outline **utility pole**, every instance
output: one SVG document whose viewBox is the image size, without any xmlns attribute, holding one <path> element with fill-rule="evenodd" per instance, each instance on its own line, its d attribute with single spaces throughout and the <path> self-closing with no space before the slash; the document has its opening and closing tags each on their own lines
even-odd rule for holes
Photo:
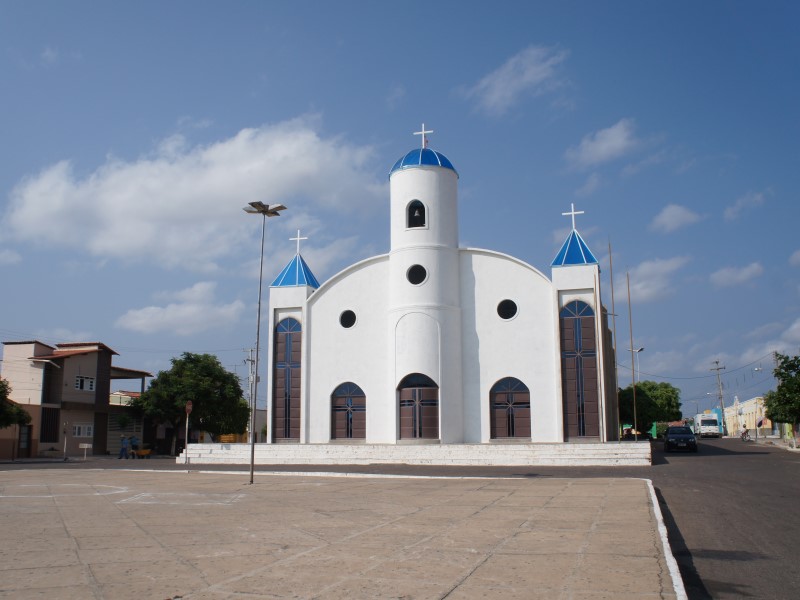
<svg viewBox="0 0 800 600">
<path fill-rule="evenodd" d="M 716 371 L 716 374 L 718 386 L 718 396 L 722 413 L 722 417 L 723 435 L 725 434 L 725 409 L 724 404 L 723 389 L 720 374 L 720 370 L 725 370 L 726 366 L 719 366 L 719 360 L 713 361 L 717 366 L 709 370 Z"/>
<path fill-rule="evenodd" d="M 255 363 L 254 356 L 255 348 L 247 349 L 243 351 L 248 353 L 248 357 L 243 361 L 248 364 L 248 393 L 249 405 L 254 408 L 255 404 L 254 393 L 255 371 Z M 255 410 L 253 410 L 253 414 L 251 417 L 250 430 L 251 442 L 255 433 Z"/>
<path fill-rule="evenodd" d="M 616 310 L 615 312 L 613 266 L 610 237 L 609 239 L 609 263 L 610 281 L 612 309 L 611 314 L 612 318 L 613 332 L 614 373 L 614 388 L 617 395 L 617 401 L 615 405 L 616 411 L 616 418 L 618 442 L 622 442 L 622 437 L 619 417 L 618 370 L 617 366 L 618 362 L 617 351 Z"/>
</svg>

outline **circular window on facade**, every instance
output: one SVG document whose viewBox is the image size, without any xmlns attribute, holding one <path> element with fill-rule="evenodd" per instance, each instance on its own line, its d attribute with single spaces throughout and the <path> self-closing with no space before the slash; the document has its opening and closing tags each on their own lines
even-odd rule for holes
<svg viewBox="0 0 800 600">
<path fill-rule="evenodd" d="M 340 314 L 340 322 L 341 326 L 345 328 L 349 328 L 353 327 L 356 322 L 356 317 L 355 313 L 351 310 L 346 310 Z"/>
<path fill-rule="evenodd" d="M 422 266 L 417 264 L 410 267 L 407 272 L 407 278 L 410 283 L 414 285 L 418 285 L 424 282 L 427 277 L 427 273 L 426 269 Z"/>
<path fill-rule="evenodd" d="M 505 299 L 498 304 L 497 309 L 497 313 L 502 319 L 507 320 L 513 318 L 517 313 L 518 309 L 516 304 L 513 300 Z"/>
</svg>

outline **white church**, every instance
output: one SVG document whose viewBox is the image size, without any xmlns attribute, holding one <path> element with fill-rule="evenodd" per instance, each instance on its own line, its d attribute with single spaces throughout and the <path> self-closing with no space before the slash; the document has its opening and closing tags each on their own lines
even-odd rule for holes
<svg viewBox="0 0 800 600">
<path fill-rule="evenodd" d="M 390 170 L 390 252 L 358 262 L 320 284 L 300 254 L 298 233 L 298 252 L 271 285 L 269 297 L 268 392 L 267 443 L 333 444 L 420 445 L 605 442 L 618 439 L 617 395 L 612 341 L 601 299 L 599 263 L 575 228 L 575 209 L 563 214 L 572 217 L 572 229 L 551 264 L 550 277 L 524 261 L 497 251 L 459 247 L 458 172 L 443 154 L 428 147 L 424 125 L 421 145 L 401 157 Z"/>
</svg>

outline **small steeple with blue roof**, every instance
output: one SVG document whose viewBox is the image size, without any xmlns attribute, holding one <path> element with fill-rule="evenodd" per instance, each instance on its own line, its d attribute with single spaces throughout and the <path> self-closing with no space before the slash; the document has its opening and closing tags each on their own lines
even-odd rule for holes
<svg viewBox="0 0 800 600">
<path fill-rule="evenodd" d="M 308 286 L 314 289 L 319 288 L 319 283 L 302 257 L 300 253 L 300 241 L 309 238 L 300 236 L 300 230 L 297 230 L 297 238 L 290 238 L 291 241 L 297 241 L 297 250 L 296 254 L 284 268 L 271 284 L 271 287 L 281 287 Z"/>
<path fill-rule="evenodd" d="M 572 229 L 570 233 L 552 262 L 551 267 L 575 266 L 584 265 L 598 264 L 597 260 L 583 239 L 577 231 L 575 227 L 575 216 L 579 214 L 584 214 L 584 211 L 575 211 L 573 202 L 570 212 L 561 213 L 564 216 L 571 216 L 572 220 Z"/>
</svg>

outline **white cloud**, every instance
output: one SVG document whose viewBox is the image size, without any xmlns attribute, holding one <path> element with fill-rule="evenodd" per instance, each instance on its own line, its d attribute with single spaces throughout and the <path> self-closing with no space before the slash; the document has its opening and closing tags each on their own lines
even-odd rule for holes
<svg viewBox="0 0 800 600">
<path fill-rule="evenodd" d="M 59 58 L 59 54 L 57 50 L 47 45 L 42 51 L 40 55 L 41 60 L 43 64 L 48 65 L 53 65 L 57 63 Z"/>
<path fill-rule="evenodd" d="M 690 258 L 685 256 L 666 259 L 656 259 L 643 262 L 629 271 L 631 291 L 631 300 L 637 302 L 647 302 L 663 298 L 673 293 L 675 287 L 671 280 L 672 275 L 689 262 Z M 626 279 L 622 275 L 616 285 L 626 286 Z"/>
<path fill-rule="evenodd" d="M 795 355 L 800 344 L 800 318 L 796 318 L 790 325 L 781 327 L 782 333 L 778 336 L 774 338 L 758 344 L 747 349 L 739 359 L 739 364 L 746 364 L 761 360 L 774 352 L 790 355 Z M 771 370 L 770 366 L 765 370 Z"/>
<path fill-rule="evenodd" d="M 763 268 L 758 262 L 754 262 L 744 267 L 726 267 L 714 272 L 710 276 L 711 283 L 719 287 L 736 285 L 748 282 L 754 278 L 760 276 L 763 272 Z"/>
<path fill-rule="evenodd" d="M 377 209 L 387 184 L 376 177 L 370 161 L 374 155 L 371 147 L 351 145 L 339 138 L 324 139 L 318 134 L 319 118 L 309 117 L 241 131 L 232 137 L 203 146 L 192 146 L 181 136 L 171 136 L 162 141 L 150 155 L 131 162 L 112 158 L 83 178 L 76 177 L 70 161 L 62 161 L 20 182 L 10 193 L 10 206 L 3 223 L 5 237 L 66 248 L 78 248 L 96 257 L 153 263 L 166 268 L 178 267 L 209 271 L 216 269 L 216 261 L 230 255 L 251 238 L 255 222 L 240 210 L 248 201 L 281 202 L 290 207 L 285 214 L 308 212 L 323 218 L 332 212 L 345 210 L 357 217 Z M 286 228 L 288 218 L 269 223 L 273 231 Z"/>
<path fill-rule="evenodd" d="M 226 304 L 215 304 L 215 296 L 216 282 L 200 282 L 189 288 L 175 292 L 159 292 L 155 299 L 169 303 L 164 306 L 152 306 L 130 310 L 116 320 L 116 325 L 121 328 L 144 333 L 170 332 L 179 335 L 189 335 L 211 329 L 225 327 L 237 322 L 245 309 L 244 303 L 239 300 Z"/>
<path fill-rule="evenodd" d="M 489 114 L 500 115 L 504 113 L 515 104 L 526 94 L 536 96 L 552 90 L 560 85 L 557 75 L 557 67 L 568 58 L 569 52 L 541 46 L 530 46 L 513 56 L 497 69 L 484 77 L 475 85 L 464 92 L 467 98 L 475 99 L 479 107 Z"/>
<path fill-rule="evenodd" d="M 800 250 L 797 250 L 790 256 L 789 260 L 789 264 L 792 266 L 800 266 Z"/>
<path fill-rule="evenodd" d="M 386 105 L 389 110 L 392 111 L 398 108 L 406 98 L 406 88 L 399 84 L 392 86 L 386 98 Z"/>
<path fill-rule="evenodd" d="M 625 176 L 632 176 L 649 167 L 663 163 L 665 159 L 665 151 L 660 151 L 641 160 L 635 163 L 629 164 L 622 168 L 622 174 Z"/>
<path fill-rule="evenodd" d="M 21 256 L 17 252 L 10 250 L 0 250 L 0 266 L 7 265 L 18 264 L 21 260 Z"/>
<path fill-rule="evenodd" d="M 76 342 L 96 341 L 93 333 L 89 331 L 78 331 L 63 327 L 57 327 L 52 329 L 41 329 L 36 331 L 34 338 L 48 344 Z"/>
<path fill-rule="evenodd" d="M 683 206 L 675 204 L 669 204 L 654 218 L 650 225 L 650 229 L 667 233 L 675 231 L 681 228 L 695 223 L 701 219 L 700 215 Z"/>
<path fill-rule="evenodd" d="M 592 166 L 613 160 L 622 156 L 631 151 L 639 143 L 634 134 L 635 123 L 633 119 L 623 118 L 612 126 L 585 136 L 577 147 L 568 148 L 564 157 L 574 166 L 582 168 Z"/>
<path fill-rule="evenodd" d="M 737 199 L 733 205 L 726 207 L 723 214 L 726 221 L 736 220 L 744 210 L 757 207 L 763 204 L 765 200 L 765 195 L 762 193 L 755 193 L 751 192 Z"/>
<path fill-rule="evenodd" d="M 584 197 L 590 195 L 596 191 L 599 187 L 601 183 L 600 177 L 596 173 L 592 173 L 587 179 L 583 186 L 582 186 L 575 192 L 576 196 L 580 197 Z"/>
<path fill-rule="evenodd" d="M 760 326 L 752 330 L 745 334 L 745 337 L 749 339 L 756 339 L 775 334 L 784 330 L 785 325 L 778 322 L 772 322 Z"/>
</svg>

